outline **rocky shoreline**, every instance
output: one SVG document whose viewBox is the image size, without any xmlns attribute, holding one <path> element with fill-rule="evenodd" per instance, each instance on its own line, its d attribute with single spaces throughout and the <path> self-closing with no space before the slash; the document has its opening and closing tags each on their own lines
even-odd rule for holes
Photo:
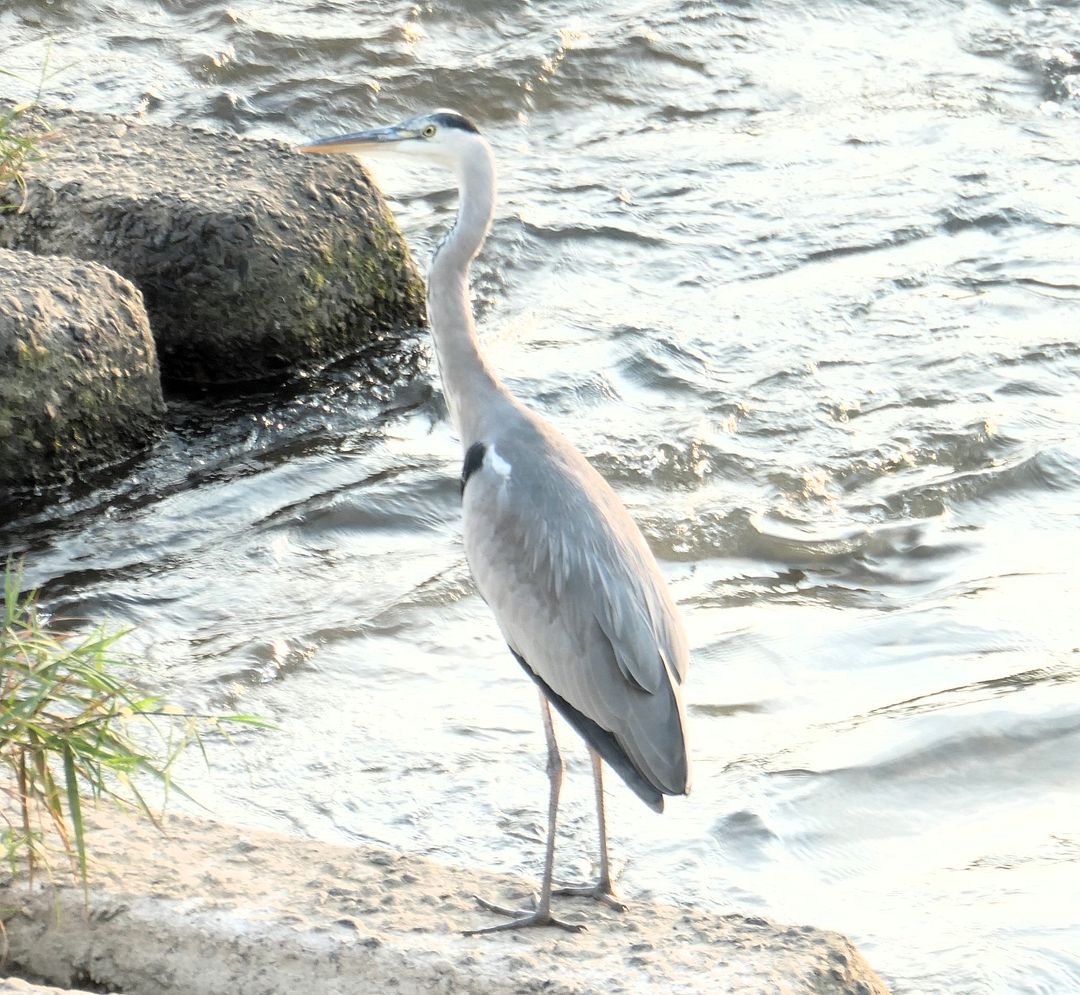
<svg viewBox="0 0 1080 995">
<path fill-rule="evenodd" d="M 0 488 L 36 486 L 69 478 L 87 465 L 108 463 L 145 445 L 160 425 L 160 380 L 235 386 L 273 378 L 399 339 L 424 321 L 424 287 L 394 218 L 358 161 L 301 156 L 287 145 L 176 126 L 149 125 L 112 115 L 57 110 L 46 115 L 52 128 L 42 159 L 29 165 L 23 192 L 13 182 L 0 198 L 0 329 Z M 123 388 L 137 384 L 141 397 L 137 409 Z M 63 327 L 44 347 L 41 328 Z M 47 347 L 49 363 L 31 361 Z M 149 350 L 144 337 L 147 324 L 155 342 Z"/>
<path fill-rule="evenodd" d="M 364 992 L 582 995 L 586 993 L 773 993 L 787 995 L 886 995 L 888 988 L 845 937 L 815 927 L 778 924 L 762 918 L 630 901 L 629 911 L 619 914 L 584 899 L 561 899 L 560 913 L 588 922 L 588 931 L 576 935 L 549 929 L 466 937 L 459 930 L 484 923 L 473 894 L 519 902 L 528 897 L 533 883 L 361 845 L 345 847 L 180 817 L 168 819 L 165 838 L 151 826 L 109 814 L 88 831 L 95 858 L 88 896 L 77 886 L 27 888 L 26 882 L 9 882 L 0 892 L 9 949 L 8 969 L 63 987 L 82 986 L 137 995 L 225 995 Z"/>
</svg>

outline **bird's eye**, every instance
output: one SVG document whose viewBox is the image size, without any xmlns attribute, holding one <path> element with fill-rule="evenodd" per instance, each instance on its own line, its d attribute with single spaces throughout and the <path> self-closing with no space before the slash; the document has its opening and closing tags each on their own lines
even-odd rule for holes
<svg viewBox="0 0 1080 995">
<path fill-rule="evenodd" d="M 422 133 L 423 137 L 428 138 L 433 137 L 436 133 L 436 127 L 432 124 L 428 124 L 422 129 Z"/>
</svg>

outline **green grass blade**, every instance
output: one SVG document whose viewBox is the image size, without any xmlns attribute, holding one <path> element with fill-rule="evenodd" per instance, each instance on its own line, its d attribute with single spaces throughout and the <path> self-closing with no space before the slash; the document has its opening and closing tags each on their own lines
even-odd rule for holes
<svg viewBox="0 0 1080 995">
<path fill-rule="evenodd" d="M 73 828 L 80 875 L 84 883 L 87 881 L 87 863 L 85 834 L 74 754 L 66 743 L 63 748 L 63 759 L 69 819 Z"/>
</svg>

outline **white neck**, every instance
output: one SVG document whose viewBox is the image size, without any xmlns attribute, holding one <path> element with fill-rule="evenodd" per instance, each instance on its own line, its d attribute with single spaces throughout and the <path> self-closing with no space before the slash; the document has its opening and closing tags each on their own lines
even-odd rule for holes
<svg viewBox="0 0 1080 995">
<path fill-rule="evenodd" d="M 444 392 L 453 421 L 463 444 L 467 447 L 484 436 L 500 399 L 506 399 L 505 390 L 480 353 L 468 288 L 469 265 L 482 246 L 490 228 L 494 210 L 496 182 L 494 157 L 489 145 L 482 137 L 470 135 L 463 143 L 454 164 L 459 186 L 459 213 L 455 224 L 437 248 L 428 272 L 428 316 L 438 360 Z"/>
</svg>

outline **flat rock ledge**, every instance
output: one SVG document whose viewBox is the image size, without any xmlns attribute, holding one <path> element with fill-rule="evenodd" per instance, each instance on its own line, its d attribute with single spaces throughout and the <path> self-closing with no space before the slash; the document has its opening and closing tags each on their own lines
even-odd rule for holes
<svg viewBox="0 0 1080 995">
<path fill-rule="evenodd" d="M 43 147 L 46 157 L 27 169 L 25 199 L 14 184 L 0 194 L 0 203 L 21 208 L 0 213 L 0 247 L 98 261 L 132 281 L 144 295 L 165 378 L 218 385 L 259 380 L 381 346 L 384 354 L 404 332 L 423 323 L 424 289 L 394 219 L 360 163 L 356 159 L 304 156 L 282 142 L 253 140 L 184 127 L 145 124 L 117 116 L 66 111 L 47 112 L 53 134 Z"/>
<path fill-rule="evenodd" d="M 151 442 L 160 428 L 164 407 L 155 350 L 140 292 L 129 282 L 102 265 L 64 257 L 47 258 L 0 249 L 0 489 L 29 487 L 69 476 L 81 466 L 114 462 Z"/>
<path fill-rule="evenodd" d="M 641 992 L 778 995 L 888 995 L 884 984 L 844 936 L 808 926 L 783 926 L 758 918 L 640 903 L 620 915 L 585 900 L 561 899 L 560 913 L 588 921 L 588 931 L 575 935 L 548 928 L 467 938 L 458 931 L 493 921 L 470 898 L 476 893 L 517 903 L 530 893 L 531 882 L 366 847 L 343 847 L 178 817 L 168 819 L 165 838 L 152 827 L 112 815 L 96 818 L 88 836 L 97 858 L 87 899 L 79 887 L 47 887 L 14 881 L 0 889 L 11 972 L 63 987 L 82 986 L 137 995 L 324 995 L 365 992 L 578 995 Z"/>
</svg>

